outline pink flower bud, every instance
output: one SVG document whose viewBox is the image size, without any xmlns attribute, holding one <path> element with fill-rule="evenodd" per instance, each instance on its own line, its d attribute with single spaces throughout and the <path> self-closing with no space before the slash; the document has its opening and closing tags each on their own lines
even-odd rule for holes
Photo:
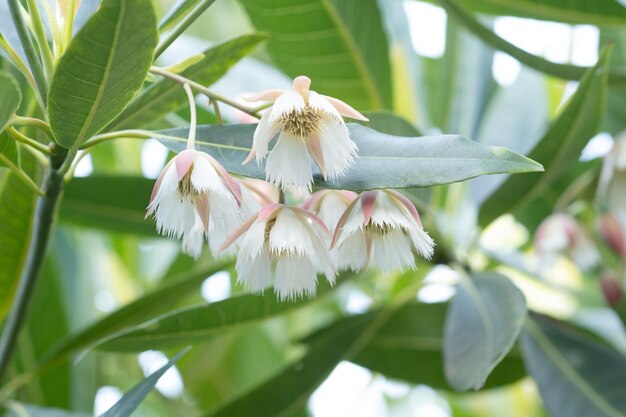
<svg viewBox="0 0 626 417">
<path fill-rule="evenodd" d="M 614 306 L 620 302 L 624 297 L 624 292 L 622 287 L 618 280 L 610 273 L 605 272 L 601 278 L 600 283 L 601 289 L 605 299 L 610 306 Z"/>
<path fill-rule="evenodd" d="M 602 236 L 608 245 L 621 257 L 626 257 L 626 242 L 622 226 L 617 218 L 611 214 L 604 214 L 599 221 L 599 229 Z"/>
</svg>

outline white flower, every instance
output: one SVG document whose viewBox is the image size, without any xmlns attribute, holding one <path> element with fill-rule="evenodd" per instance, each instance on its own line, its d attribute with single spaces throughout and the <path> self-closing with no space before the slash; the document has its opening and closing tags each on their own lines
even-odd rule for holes
<svg viewBox="0 0 626 417">
<path fill-rule="evenodd" d="M 331 259 L 326 247 L 309 221 L 313 221 L 324 227 L 320 219 L 311 213 L 297 207 L 286 207 L 281 204 L 274 204 L 266 207 L 243 223 L 227 240 L 223 245 L 224 249 L 236 241 L 239 245 L 236 267 L 239 281 L 253 292 L 258 293 L 273 285 L 277 295 L 281 300 L 292 299 L 305 295 L 312 296 L 316 293 L 317 273 L 324 273 L 329 283 L 334 284 L 335 274 Z"/>
<path fill-rule="evenodd" d="M 557 255 L 563 254 L 569 256 L 582 270 L 587 270 L 597 265 L 600 260 L 600 255 L 593 242 L 574 218 L 567 214 L 562 213 L 558 213 L 549 216 L 540 224 L 535 235 L 534 241 L 536 249 L 545 264 L 550 264 Z"/>
<path fill-rule="evenodd" d="M 310 211 L 317 215 L 325 224 L 331 234 L 334 234 L 335 228 L 342 215 L 351 203 L 357 196 L 355 192 L 344 190 L 321 190 L 312 194 L 304 203 L 302 207 L 306 210 Z"/>
<path fill-rule="evenodd" d="M 208 154 L 190 149 L 186 149 L 175 156 L 162 171 L 155 184 L 146 215 L 154 214 L 158 232 L 170 237 L 183 238 L 183 251 L 195 257 L 199 257 L 205 237 L 211 236 L 210 241 L 215 249 L 223 242 L 226 237 L 240 222 L 239 207 L 241 196 L 238 186 L 220 164 Z"/>
<path fill-rule="evenodd" d="M 337 224 L 331 247 L 336 249 L 336 266 L 340 269 L 347 268 L 357 271 L 373 266 L 384 272 L 408 268 L 415 269 L 413 249 L 424 258 L 431 259 L 434 249 L 434 242 L 424 230 L 415 206 L 403 195 L 393 190 L 378 190 L 363 193 L 351 203 Z"/>
<path fill-rule="evenodd" d="M 335 98 L 319 94 L 309 89 L 312 80 L 304 76 L 298 76 L 293 83 L 293 90 L 267 90 L 247 99 L 251 101 L 273 101 L 273 107 L 263 114 L 254 134 L 252 149 L 244 164 L 254 158 L 260 163 L 267 155 L 266 170 L 266 179 L 281 186 L 311 187 L 313 179 L 309 154 L 313 157 L 325 180 L 339 177 L 345 174 L 353 163 L 357 153 L 357 145 L 350 139 L 348 130 L 342 118 L 344 116 L 365 121 L 369 120 L 347 104 Z M 268 145 L 278 133 L 278 141 L 270 152 Z"/>
</svg>

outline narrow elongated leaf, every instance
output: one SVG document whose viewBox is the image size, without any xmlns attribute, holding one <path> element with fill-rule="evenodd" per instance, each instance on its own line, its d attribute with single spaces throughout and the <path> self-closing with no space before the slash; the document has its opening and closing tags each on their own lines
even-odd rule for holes
<svg viewBox="0 0 626 417">
<path fill-rule="evenodd" d="M 188 294 L 199 286 L 207 277 L 228 267 L 232 261 L 217 261 L 198 265 L 193 269 L 186 271 L 171 279 L 168 283 L 156 290 L 123 307 L 63 341 L 52 350 L 47 356 L 47 360 L 64 356 L 79 349 L 88 347 L 97 341 L 111 336 L 121 331 L 140 324 L 169 309 L 172 303 Z"/>
<path fill-rule="evenodd" d="M 527 311 L 524 296 L 505 276 L 495 273 L 485 273 L 468 278 L 463 278 L 458 286 L 458 293 L 453 299 L 446 318 L 444 352 L 446 377 L 450 385 L 457 390 L 478 389 L 482 387 L 488 375 L 506 355 L 512 347 L 521 329 Z"/>
<path fill-rule="evenodd" d="M 203 0 L 178 0 L 168 11 L 159 23 L 159 31 L 165 31 L 172 27 L 195 7 Z"/>
<path fill-rule="evenodd" d="M 10 119 L 19 107 L 21 100 L 21 94 L 19 86 L 14 78 L 8 72 L 0 70 L 0 133 L 4 130 Z"/>
<path fill-rule="evenodd" d="M 196 306 L 172 312 L 156 319 L 136 329 L 122 334 L 96 347 L 98 349 L 108 351 L 141 351 L 149 349 L 162 349 L 167 347 L 197 343 L 210 337 L 217 333 L 232 330 L 238 327 L 257 323 L 288 312 L 313 302 L 315 298 L 308 298 L 285 302 L 277 300 L 275 293 L 268 292 L 262 296 L 254 295 L 244 295 L 201 306 Z M 324 281 L 318 288 L 317 298 L 332 288 Z"/>
<path fill-rule="evenodd" d="M 311 347 L 305 356 L 295 362 L 273 378 L 239 398 L 232 401 L 207 414 L 212 417 L 250 416 L 263 417 L 272 417 L 276 416 L 287 417 L 296 416 L 305 406 L 309 396 L 324 380 L 341 360 L 349 359 L 356 354 L 376 331 L 376 326 L 380 323 L 370 316 L 366 316 L 345 325 L 331 329 L 326 333 L 327 339 L 323 342 Z"/>
<path fill-rule="evenodd" d="M 185 349 L 172 358 L 168 363 L 136 385 L 135 387 L 123 396 L 120 400 L 107 411 L 99 417 L 129 417 L 136 409 L 143 400 L 156 384 L 166 371 L 174 365 L 189 349 Z"/>
<path fill-rule="evenodd" d="M 623 394 L 626 389 L 626 357 L 568 328 L 562 323 L 538 316 L 527 321 L 521 338 L 522 353 L 529 373 L 537 382 L 544 403 L 553 417 L 626 417 L 626 398 Z"/>
<path fill-rule="evenodd" d="M 75 37 L 60 61 L 54 75 L 49 95 L 49 114 L 51 127 L 58 142 L 66 148 L 78 147 L 86 140 L 109 124 L 124 108 L 142 85 L 152 62 L 157 40 L 156 20 L 151 0 L 104 0 L 97 11 Z M 137 28 L 140 21 L 141 31 Z"/>
<path fill-rule="evenodd" d="M 501 0 L 460 0 L 460 3 L 476 12 L 498 15 L 516 16 L 577 24 L 618 25 L 626 24 L 626 8 L 617 0 L 605 0 L 601 1 L 591 0 L 517 0 L 513 1 Z"/>
<path fill-rule="evenodd" d="M 387 135 L 357 124 L 348 124 L 351 136 L 359 148 L 359 157 L 347 175 L 334 181 L 324 182 L 318 169 L 314 166 L 314 176 L 316 185 L 338 189 L 364 190 L 378 188 L 403 188 L 424 187 L 455 182 L 482 175 L 501 173 L 512 173 L 540 171 L 541 166 L 525 157 L 503 148 L 484 146 L 456 135 L 413 137 L 402 137 Z M 198 149 L 210 154 L 220 161 L 230 173 L 251 177 L 265 179 L 265 173 L 263 168 L 253 163 L 245 165 L 241 164 L 249 152 L 255 125 L 215 125 L 217 126 L 198 126 L 196 144 Z M 172 150 L 177 152 L 184 149 L 188 129 L 169 129 L 161 132 L 157 139 Z"/>
<path fill-rule="evenodd" d="M 0 170 L 0 220 L 0 263 L 0 318 L 4 317 L 10 305 L 22 270 L 26 261 L 26 256 L 31 237 L 31 232 L 33 225 L 33 216 L 37 195 L 19 179 L 14 173 L 7 170 Z M 24 155 L 21 166 L 26 172 L 36 177 L 37 169 L 35 162 L 30 155 Z"/>
<path fill-rule="evenodd" d="M 75 412 L 62 409 L 46 407 L 42 407 L 34 405 L 11 402 L 7 405 L 8 413 L 3 415 L 6 417 L 26 417 L 24 416 L 33 417 L 89 417 L 91 414 Z"/>
<path fill-rule="evenodd" d="M 623 131 L 626 127 L 626 91 L 623 89 L 609 89 L 607 101 L 607 109 L 603 129 L 614 135 Z M 626 29 L 623 27 L 603 27 L 600 31 L 600 39 L 599 46 L 610 42 L 614 42 L 615 46 L 610 64 L 612 69 L 623 68 L 626 66 Z"/>
<path fill-rule="evenodd" d="M 137 128 L 156 121 L 167 113 L 176 111 L 187 103 L 187 96 L 179 84 L 167 79 L 161 79 L 142 91 L 124 111 L 106 130 L 112 131 L 127 128 Z M 213 84 L 217 81 L 237 62 L 253 50 L 259 43 L 265 39 L 264 35 L 255 34 L 241 36 L 215 45 L 203 52 L 203 58 L 183 71 L 180 75 L 206 86 Z"/>
<path fill-rule="evenodd" d="M 607 66 L 610 55 L 607 51 L 600 59 L 595 67 L 586 73 L 577 90 L 559 116 L 553 123 L 547 132 L 534 148 L 529 157 L 543 165 L 547 172 L 540 174 L 531 174 L 524 176 L 511 176 L 487 199 L 481 208 L 480 215 L 480 224 L 485 225 L 500 215 L 506 212 L 513 212 L 521 208 L 549 186 L 554 181 L 572 164 L 578 161 L 581 152 L 588 141 L 599 129 L 606 103 L 607 89 Z"/>
<path fill-rule="evenodd" d="M 437 389 L 451 390 L 444 374 L 444 324 L 446 313 L 449 307 L 447 303 L 427 304 L 416 303 L 405 306 L 396 313 L 392 317 L 352 361 L 357 364 L 394 379 L 402 380 L 416 384 L 424 384 Z M 509 353 L 496 367 L 487 379 L 484 388 L 494 388 L 515 382 L 525 376 L 524 365 L 517 350 Z"/>
<path fill-rule="evenodd" d="M 154 181 L 146 178 L 136 177 L 91 176 L 83 178 L 75 178 L 66 187 L 62 203 L 60 220 L 65 223 L 123 233 L 130 233 L 147 236 L 157 236 L 155 225 L 151 220 L 144 219 Z"/>
<path fill-rule="evenodd" d="M 267 49 L 277 67 L 291 77 L 305 74 L 313 80 L 312 89 L 322 93 L 332 93 L 359 110 L 390 108 L 392 100 L 389 57 L 386 35 L 382 27 L 380 13 L 376 0 L 243 0 L 242 3 L 252 23 L 258 30 L 269 34 Z"/>
</svg>

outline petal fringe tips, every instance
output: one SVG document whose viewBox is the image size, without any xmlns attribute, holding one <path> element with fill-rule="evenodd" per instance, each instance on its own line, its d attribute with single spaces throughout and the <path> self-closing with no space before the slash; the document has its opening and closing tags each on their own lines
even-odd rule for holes
<svg viewBox="0 0 626 417">
<path fill-rule="evenodd" d="M 145 217 L 154 214 L 158 232 L 169 237 L 182 238 L 183 242 L 182 247 L 184 252 L 196 258 L 200 255 L 205 239 L 209 240 L 213 250 L 217 249 L 225 239 L 240 223 L 239 206 L 242 200 L 240 187 L 216 160 L 205 153 L 193 150 L 185 150 L 176 155 L 165 167 L 156 181 Z"/>
<path fill-rule="evenodd" d="M 266 207 L 243 223 L 228 239 L 223 245 L 224 249 L 237 241 L 239 246 L 236 268 L 239 281 L 253 292 L 258 293 L 273 285 L 277 295 L 281 300 L 294 299 L 301 296 L 315 296 L 318 272 L 324 274 L 329 283 L 333 284 L 335 280 L 335 273 L 332 262 L 326 246 L 308 219 L 312 219 L 328 233 L 322 222 L 311 213 L 296 207 L 287 207 L 282 204 L 274 204 Z"/>
<path fill-rule="evenodd" d="M 353 164 L 357 154 L 358 146 L 349 138 L 349 132 L 341 116 L 365 121 L 369 120 L 347 104 L 337 99 L 319 94 L 309 89 L 311 81 L 308 77 L 300 76 L 293 80 L 293 90 L 268 90 L 246 99 L 250 101 L 272 101 L 273 105 L 262 117 L 254 133 L 252 149 L 244 164 L 255 158 L 259 164 L 267 156 L 266 169 L 267 180 L 280 186 L 312 187 L 313 179 L 310 157 L 314 159 L 325 180 L 331 180 L 343 176 Z M 269 144 L 278 133 L 278 140 L 270 152 Z"/>
<path fill-rule="evenodd" d="M 434 249 L 434 242 L 424 230 L 415 206 L 404 195 L 392 190 L 367 191 L 353 201 L 343 214 L 336 227 L 331 245 L 335 265 L 340 269 L 362 270 L 372 266 L 386 273 L 393 270 L 415 269 L 415 262 L 413 251 L 427 259 L 431 259 Z"/>
</svg>

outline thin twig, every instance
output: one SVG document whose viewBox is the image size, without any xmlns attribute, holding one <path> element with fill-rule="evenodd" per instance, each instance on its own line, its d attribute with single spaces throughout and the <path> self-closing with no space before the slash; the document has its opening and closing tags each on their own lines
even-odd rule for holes
<svg viewBox="0 0 626 417">
<path fill-rule="evenodd" d="M 14 115 L 12 119 L 10 124 L 14 125 L 25 126 L 33 126 L 39 129 L 48 136 L 49 139 L 53 139 L 54 136 L 51 129 L 49 124 L 41 119 L 29 117 L 25 117 Z"/>
<path fill-rule="evenodd" d="M 212 99 L 216 100 L 235 108 L 260 120 L 260 115 L 253 109 L 222 96 L 218 95 L 202 85 L 197 83 L 182 76 L 168 71 L 162 68 L 152 66 L 149 71 L 154 74 L 159 75 L 181 84 L 187 83 L 190 87 Z"/>
<path fill-rule="evenodd" d="M 40 152 L 46 155 L 50 155 L 51 153 L 50 149 L 45 145 L 40 143 L 33 139 L 26 136 L 17 130 L 12 126 L 8 126 L 6 131 L 13 139 L 19 142 L 23 143 Z"/>
<path fill-rule="evenodd" d="M 0 153 L 0 161 L 10 169 L 23 183 L 40 196 L 44 196 L 44 193 L 34 181 L 23 171 L 8 158 L 4 154 Z"/>
<path fill-rule="evenodd" d="M 214 109 L 214 112 L 216 116 L 218 124 L 222 125 L 223 124 L 223 120 L 219 106 L 219 102 L 216 100 L 209 98 L 209 105 L 212 105 Z"/>
</svg>

